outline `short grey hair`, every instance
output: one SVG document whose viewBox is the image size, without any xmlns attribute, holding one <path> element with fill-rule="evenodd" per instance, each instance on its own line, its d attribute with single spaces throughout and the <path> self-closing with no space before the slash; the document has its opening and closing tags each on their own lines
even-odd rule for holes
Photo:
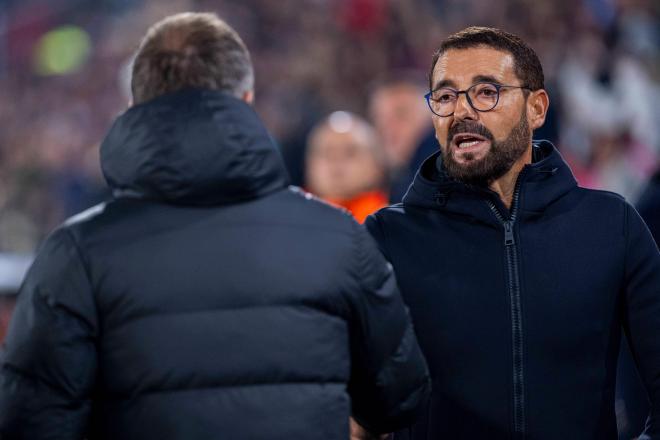
<svg viewBox="0 0 660 440">
<path fill-rule="evenodd" d="M 254 75 L 249 53 L 245 45 L 235 30 L 213 13 L 192 13 L 188 12 L 170 16 L 153 25 L 143 38 L 136 54 L 132 69 L 131 88 L 134 103 L 140 103 L 164 94 L 188 87 L 226 91 L 239 98 L 254 89 Z"/>
</svg>

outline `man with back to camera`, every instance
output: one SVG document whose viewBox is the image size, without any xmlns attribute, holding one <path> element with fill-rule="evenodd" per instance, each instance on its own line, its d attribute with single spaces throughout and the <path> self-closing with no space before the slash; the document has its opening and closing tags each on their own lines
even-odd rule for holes
<svg viewBox="0 0 660 440">
<path fill-rule="evenodd" d="M 250 105 L 253 95 L 252 68 L 248 52 L 238 35 L 214 14 L 185 13 L 169 17 L 153 26 L 142 40 L 133 66 L 132 87 L 134 106 L 117 119 L 101 147 L 101 166 L 115 198 L 68 221 L 47 238 L 23 284 L 0 364 L 0 438 L 7 439 L 309 439 L 347 439 L 350 414 L 372 433 L 386 433 L 409 424 L 429 393 L 429 375 L 391 269 L 368 234 L 350 216 L 290 187 L 278 151 Z"/>
<path fill-rule="evenodd" d="M 434 383 L 427 413 L 411 428 L 396 434 L 395 439 L 469 439 L 600 440 L 617 438 L 614 404 L 616 363 L 621 332 L 625 332 L 650 397 L 652 409 L 643 439 L 660 439 L 660 254 L 646 226 L 632 207 L 616 194 L 580 188 L 557 150 L 549 142 L 532 143 L 532 131 L 542 125 L 549 105 L 540 62 L 533 50 L 518 37 L 494 28 L 470 27 L 445 39 L 434 57 L 430 77 L 431 91 L 427 97 L 440 150 L 423 164 L 402 203 L 382 210 L 367 219 L 367 226 L 394 267 Z"/>
</svg>

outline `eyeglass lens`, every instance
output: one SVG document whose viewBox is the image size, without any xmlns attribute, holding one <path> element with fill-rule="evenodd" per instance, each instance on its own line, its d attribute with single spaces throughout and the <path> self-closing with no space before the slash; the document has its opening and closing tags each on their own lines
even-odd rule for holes
<svg viewBox="0 0 660 440">
<path fill-rule="evenodd" d="M 486 83 L 479 83 L 472 86 L 466 91 L 469 102 L 473 108 L 479 111 L 488 111 L 495 107 L 498 101 L 499 95 L 499 90 L 495 85 Z M 442 116 L 449 115 L 454 112 L 459 93 L 463 93 L 450 88 L 441 88 L 432 92 L 429 101 L 432 110 L 437 114 Z"/>
</svg>

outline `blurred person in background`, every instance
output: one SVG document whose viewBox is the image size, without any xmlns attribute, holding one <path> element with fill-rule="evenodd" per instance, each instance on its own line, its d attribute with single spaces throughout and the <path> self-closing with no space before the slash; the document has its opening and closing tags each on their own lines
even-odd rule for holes
<svg viewBox="0 0 660 440">
<path fill-rule="evenodd" d="M 646 182 L 654 171 L 660 157 L 660 132 L 657 122 L 660 115 L 660 90 L 650 71 L 644 65 L 644 56 L 632 56 L 638 49 L 628 34 L 630 23 L 626 24 L 624 20 L 618 27 L 609 31 L 615 37 L 604 38 L 597 28 L 577 36 L 575 43 L 567 48 L 565 58 L 559 70 L 558 83 L 563 99 L 563 130 L 561 141 L 579 182 L 586 187 L 610 190 L 618 193 L 630 200 L 637 200 Z"/>
<path fill-rule="evenodd" d="M 517 36 L 494 28 L 471 27 L 446 37 L 433 57 L 427 100 L 441 150 L 424 162 L 402 204 L 383 209 L 367 219 L 366 225 L 380 245 L 382 252 L 393 265 L 433 379 L 433 389 L 428 414 L 410 429 L 395 435 L 395 439 L 569 439 L 616 439 L 615 378 L 621 335 L 625 334 L 651 400 L 650 417 L 642 439 L 660 440 L 660 254 L 646 226 L 633 207 L 617 194 L 581 188 L 556 148 L 548 142 L 532 142 L 532 132 L 544 124 L 549 104 L 541 63 L 533 49 Z"/>
<path fill-rule="evenodd" d="M 307 148 L 306 169 L 307 189 L 324 200 L 348 210 L 362 224 L 368 215 L 387 205 L 387 195 L 384 190 L 386 169 L 385 162 L 378 137 L 374 129 L 363 119 L 349 112 L 337 111 L 314 127 L 310 135 Z"/>
<path fill-rule="evenodd" d="M 390 178 L 389 189 L 389 199 L 391 203 L 399 203 L 402 199 L 413 179 L 416 171 L 424 159 L 436 151 L 436 143 L 423 99 L 424 91 L 423 86 L 413 79 L 401 75 L 400 77 L 393 77 L 375 85 L 369 97 L 369 109 L 373 123 L 382 141 L 382 145 L 386 156 Z"/>
<path fill-rule="evenodd" d="M 67 221 L 45 240 L 22 286 L 0 361 L 0 439 L 144 439 L 273 438 L 347 439 L 351 413 L 361 426 L 352 422 L 351 431 L 358 439 L 410 425 L 429 393 L 429 375 L 391 269 L 368 234 L 350 216 L 289 187 L 281 157 L 251 105 L 254 96 L 252 66 L 247 49 L 236 32 L 213 14 L 186 13 L 170 16 L 151 27 L 139 46 L 132 70 L 133 106 L 116 120 L 101 147 L 101 166 L 114 198 Z"/>
</svg>

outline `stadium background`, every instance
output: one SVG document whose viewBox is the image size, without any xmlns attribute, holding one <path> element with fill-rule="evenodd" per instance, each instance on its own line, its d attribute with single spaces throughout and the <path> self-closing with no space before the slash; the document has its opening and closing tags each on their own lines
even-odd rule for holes
<svg viewBox="0 0 660 440">
<path fill-rule="evenodd" d="M 660 162 L 660 2 L 650 0 L 127 0 L 0 0 L 0 239 L 1 267 L 23 267 L 15 256 L 32 254 L 45 235 L 65 218 L 109 197 L 99 169 L 98 147 L 113 119 L 129 105 L 129 61 L 147 27 L 169 14 L 187 10 L 216 12 L 240 33 L 251 52 L 256 74 L 256 109 L 282 149 L 294 183 L 304 185 L 303 159 L 307 135 L 314 124 L 335 110 L 348 110 L 369 119 L 368 93 L 375 82 L 394 71 L 425 77 L 434 49 L 446 35 L 470 25 L 492 25 L 519 34 L 534 47 L 543 62 L 552 110 L 541 135 L 558 145 L 582 185 L 619 192 L 634 203 Z M 10 308 L 0 294 L 0 341 Z"/>
</svg>

